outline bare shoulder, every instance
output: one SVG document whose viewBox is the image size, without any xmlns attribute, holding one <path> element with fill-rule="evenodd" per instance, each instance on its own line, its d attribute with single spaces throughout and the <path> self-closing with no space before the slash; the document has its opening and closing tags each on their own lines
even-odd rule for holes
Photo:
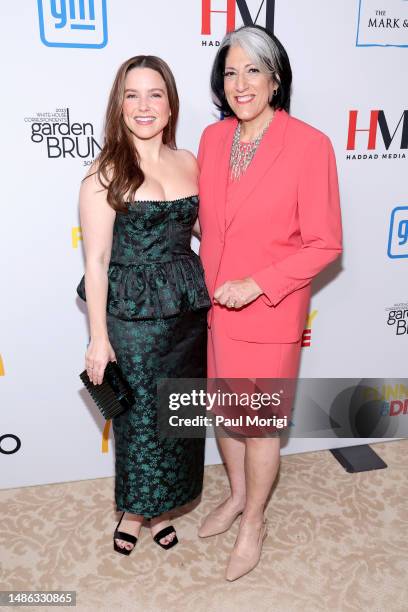
<svg viewBox="0 0 408 612">
<path fill-rule="evenodd" d="M 184 173 L 191 174 L 195 176 L 199 174 L 199 168 L 197 160 L 195 156 L 189 151 L 185 149 L 178 149 L 173 151 L 173 162 L 178 170 Z"/>
<path fill-rule="evenodd" d="M 87 172 L 81 183 L 81 192 L 85 191 L 86 192 L 105 191 L 110 179 L 111 173 L 108 171 L 105 179 L 99 176 L 99 160 L 95 159 L 89 167 Z"/>
<path fill-rule="evenodd" d="M 188 164 L 189 165 L 194 168 L 198 167 L 198 163 L 196 158 L 194 154 L 188 150 L 184 149 L 177 149 L 175 152 L 180 163 Z"/>
<path fill-rule="evenodd" d="M 99 161 L 95 160 L 90 166 L 86 175 L 81 182 L 79 197 L 79 202 L 81 217 L 85 220 L 89 214 L 93 216 L 96 214 L 99 219 L 105 219 L 110 222 L 115 218 L 116 212 L 108 203 L 107 198 L 107 188 L 109 181 L 109 172 L 107 177 L 100 177 L 98 172 L 99 168 Z"/>
</svg>

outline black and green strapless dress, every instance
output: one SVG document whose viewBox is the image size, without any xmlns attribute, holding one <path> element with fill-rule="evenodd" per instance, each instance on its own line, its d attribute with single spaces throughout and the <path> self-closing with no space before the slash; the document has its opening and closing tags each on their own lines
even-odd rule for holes
<svg viewBox="0 0 408 612">
<path fill-rule="evenodd" d="M 108 272 L 107 323 L 109 338 L 119 365 L 133 390 L 137 402 L 128 411 L 112 420 L 115 443 L 115 502 L 118 510 L 152 517 L 181 506 L 196 498 L 202 491 L 205 439 L 159 439 L 156 429 L 157 402 L 156 385 L 159 378 L 201 378 L 206 376 L 207 310 L 212 305 L 205 285 L 203 269 L 199 257 L 191 248 L 191 231 L 198 214 L 199 196 L 190 196 L 172 201 L 139 201 L 128 204 L 128 213 L 117 213 L 114 224 L 111 257 Z M 80 297 L 86 300 L 84 276 L 76 289 Z"/>
</svg>

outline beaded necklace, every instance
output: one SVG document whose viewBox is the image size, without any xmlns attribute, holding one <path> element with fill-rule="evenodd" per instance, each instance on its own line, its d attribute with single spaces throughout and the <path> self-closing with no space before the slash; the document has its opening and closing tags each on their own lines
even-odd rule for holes
<svg viewBox="0 0 408 612">
<path fill-rule="evenodd" d="M 241 122 L 238 123 L 234 133 L 233 141 L 231 149 L 230 160 L 231 180 L 239 180 L 251 162 L 260 143 L 273 118 L 273 116 L 268 122 L 262 131 L 253 141 L 247 142 L 240 142 L 241 128 Z"/>
</svg>

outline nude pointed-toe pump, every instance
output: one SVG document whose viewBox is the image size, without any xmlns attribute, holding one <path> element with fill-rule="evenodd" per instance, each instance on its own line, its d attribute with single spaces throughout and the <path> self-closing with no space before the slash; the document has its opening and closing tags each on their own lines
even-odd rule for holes
<svg viewBox="0 0 408 612">
<path fill-rule="evenodd" d="M 263 541 L 267 535 L 267 522 L 265 518 L 260 530 L 258 539 L 257 548 L 251 556 L 245 557 L 237 554 L 236 552 L 232 551 L 226 571 L 225 576 L 226 580 L 233 581 L 248 573 L 254 569 L 260 560 Z"/>
<path fill-rule="evenodd" d="M 216 516 L 216 511 L 214 510 L 208 514 L 202 523 L 198 531 L 198 536 L 202 538 L 213 536 L 224 532 L 228 530 L 232 525 L 238 516 L 242 514 L 242 510 L 236 512 L 225 519 L 221 519 Z"/>
</svg>

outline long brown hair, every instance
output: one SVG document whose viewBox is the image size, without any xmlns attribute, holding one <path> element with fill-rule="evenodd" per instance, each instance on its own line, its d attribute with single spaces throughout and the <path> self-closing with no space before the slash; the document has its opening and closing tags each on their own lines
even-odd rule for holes
<svg viewBox="0 0 408 612">
<path fill-rule="evenodd" d="M 134 198 L 137 189 L 141 186 L 145 178 L 140 166 L 140 158 L 132 140 L 132 136 L 123 119 L 122 108 L 124 98 L 125 82 L 127 73 L 134 68 L 149 68 L 158 72 L 162 77 L 165 83 L 171 112 L 168 123 L 163 131 L 163 143 L 176 150 L 175 132 L 179 109 L 179 98 L 174 77 L 167 63 L 159 57 L 148 55 L 139 55 L 129 59 L 122 64 L 117 73 L 110 93 L 105 120 L 105 137 L 103 147 L 98 157 L 98 164 L 97 175 L 100 182 L 107 190 L 107 201 L 112 208 L 119 212 L 128 212 L 124 200 L 126 195 L 130 201 Z"/>
</svg>

